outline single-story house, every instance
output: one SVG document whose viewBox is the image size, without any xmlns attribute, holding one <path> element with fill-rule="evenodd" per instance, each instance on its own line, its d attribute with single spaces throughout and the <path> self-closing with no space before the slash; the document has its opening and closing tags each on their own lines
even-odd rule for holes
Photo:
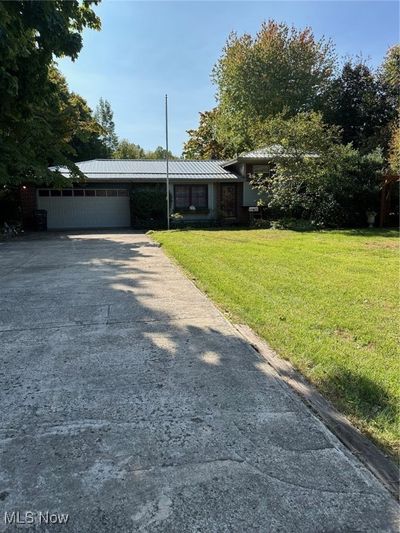
<svg viewBox="0 0 400 533">
<path fill-rule="evenodd" d="M 25 187 L 22 192 L 22 202 L 23 218 L 27 220 L 32 219 L 35 209 L 47 210 L 47 228 L 52 229 L 134 227 L 135 221 L 132 215 L 131 200 L 137 190 L 157 186 L 165 193 L 166 175 L 166 162 L 162 160 L 138 160 L 97 159 L 76 163 L 86 178 L 85 183 L 71 183 L 71 187 L 60 189 L 45 187 Z M 170 205 L 171 213 L 180 213 L 186 222 L 221 220 L 226 223 L 246 223 L 249 218 L 249 207 L 257 206 L 258 192 L 251 187 L 249 180 L 250 174 L 267 171 L 272 158 L 276 155 L 276 146 L 243 154 L 229 161 L 173 160 L 169 161 Z M 68 178 L 70 172 L 65 168 L 52 167 Z"/>
</svg>

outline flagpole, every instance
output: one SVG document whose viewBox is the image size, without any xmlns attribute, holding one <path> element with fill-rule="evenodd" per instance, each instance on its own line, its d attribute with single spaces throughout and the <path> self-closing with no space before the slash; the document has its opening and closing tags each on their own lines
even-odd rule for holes
<svg viewBox="0 0 400 533">
<path fill-rule="evenodd" d="M 168 97 L 166 93 L 165 98 L 165 125 L 166 131 L 165 129 L 166 137 L 166 180 L 167 198 L 166 196 L 167 204 L 167 229 L 170 230 L 170 208 L 169 185 L 169 156 L 168 149 L 169 151 L 168 142 Z"/>
</svg>

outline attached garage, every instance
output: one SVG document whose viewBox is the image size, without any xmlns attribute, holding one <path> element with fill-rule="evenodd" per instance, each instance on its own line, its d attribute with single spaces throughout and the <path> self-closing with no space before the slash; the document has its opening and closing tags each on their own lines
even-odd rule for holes
<svg viewBox="0 0 400 533">
<path fill-rule="evenodd" d="M 103 189 L 85 188 L 61 189 L 38 189 L 37 194 L 37 208 L 47 210 L 47 223 L 48 229 L 96 228 L 117 228 L 130 226 L 130 210 L 128 190 L 123 188 Z"/>
</svg>

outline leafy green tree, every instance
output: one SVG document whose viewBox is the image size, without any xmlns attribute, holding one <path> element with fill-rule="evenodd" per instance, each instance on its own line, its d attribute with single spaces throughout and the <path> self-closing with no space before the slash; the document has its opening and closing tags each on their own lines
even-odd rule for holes
<svg viewBox="0 0 400 533">
<path fill-rule="evenodd" d="M 393 120 L 390 129 L 390 135 L 388 155 L 388 162 L 390 170 L 400 175 L 400 44 L 390 48 L 386 55 L 380 71 L 380 79 L 382 83 L 386 88 L 388 97 L 393 114 Z"/>
<path fill-rule="evenodd" d="M 354 147 L 360 149 L 364 154 L 379 147 L 387 150 L 390 133 L 390 126 L 396 115 L 396 108 L 393 104 L 393 100 L 390 96 L 387 86 L 382 82 L 382 78 L 375 73 L 363 62 L 353 63 L 349 60 L 343 67 L 341 74 L 333 82 L 324 102 L 324 118 L 328 123 L 340 126 L 342 130 L 342 139 L 344 143 L 352 143 Z"/>
<path fill-rule="evenodd" d="M 146 155 L 144 149 L 140 145 L 130 142 L 126 139 L 121 139 L 118 143 L 117 149 L 113 152 L 112 157 L 116 159 L 143 159 Z"/>
<path fill-rule="evenodd" d="M 166 155 L 166 149 L 160 146 L 153 151 L 145 151 L 140 145 L 130 142 L 126 139 L 122 139 L 119 143 L 115 151 L 113 152 L 112 157 L 116 159 L 155 159 L 153 160 L 165 159 Z M 169 159 L 177 159 L 170 150 L 169 153 Z"/>
<path fill-rule="evenodd" d="M 161 160 L 166 159 L 166 153 L 167 155 L 166 149 L 160 146 L 159 146 L 153 151 L 147 151 L 146 154 L 146 158 L 148 159 Z M 177 159 L 177 157 L 173 155 L 171 151 L 168 151 L 168 156 L 170 160 Z"/>
<path fill-rule="evenodd" d="M 381 73 L 382 81 L 392 88 L 397 96 L 397 102 L 399 97 L 400 83 L 400 45 L 395 45 L 388 50 L 386 55 L 382 66 Z"/>
<path fill-rule="evenodd" d="M 55 67 L 50 67 L 47 81 L 42 88 L 43 93 L 46 97 L 42 103 L 36 102 L 34 117 L 27 117 L 14 132 L 15 143 L 3 142 L 4 151 L 1 155 L 4 171 L 0 175 L 3 183 L 10 186 L 28 182 L 64 183 L 65 179 L 59 174 L 48 171 L 48 165 L 67 166 L 76 180 L 84 177 L 74 162 L 84 155 L 78 151 L 89 140 L 97 139 L 102 130 L 98 123 L 94 120 L 86 103 L 80 96 L 69 92 L 66 80 Z M 23 145 L 23 151 L 19 150 Z"/>
<path fill-rule="evenodd" d="M 82 46 L 82 32 L 85 27 L 96 29 L 100 29 L 100 21 L 90 6 L 98 1 L 70 2 L 55 0 L 44 2 L 30 2 L 26 1 L 0 2 L 0 86 L 1 101 L 0 112 L 0 181 L 9 184 L 46 177 L 50 180 L 47 170 L 48 164 L 52 162 L 69 165 L 72 171 L 77 171 L 72 161 L 74 150 L 70 145 L 71 133 L 74 129 L 73 122 L 78 104 L 68 97 L 63 82 L 53 65 L 53 57 L 68 56 L 75 60 Z"/>
<path fill-rule="evenodd" d="M 73 134 L 69 143 L 73 150 L 71 157 L 72 161 L 76 162 L 100 158 L 106 158 L 110 155 L 108 148 L 101 137 L 104 132 L 102 128 L 97 122 L 94 117 L 92 111 L 85 100 L 79 94 L 71 93 L 67 98 L 74 103 L 76 114 L 76 123 Z"/>
<path fill-rule="evenodd" d="M 390 171 L 400 176 L 400 127 L 398 124 L 393 130 L 391 139 L 389 147 L 389 155 L 388 160 Z"/>
<path fill-rule="evenodd" d="M 267 206 L 273 216 L 301 218 L 306 219 L 317 225 L 333 226 L 365 223 L 365 213 L 367 209 L 373 209 L 377 207 L 379 184 L 379 175 L 383 167 L 383 158 L 379 152 L 363 155 L 349 145 L 341 145 L 341 133 L 338 127 L 325 124 L 320 114 L 313 113 L 300 113 L 290 119 L 280 115 L 273 118 L 264 124 L 264 138 L 268 144 L 280 145 L 283 150 L 278 152 L 273 162 L 273 172 L 265 175 L 254 176 L 252 180 L 253 185 L 263 192 L 267 199 Z"/>
<path fill-rule="evenodd" d="M 232 155 L 226 145 L 218 141 L 217 134 L 217 130 L 218 108 L 215 108 L 210 111 L 200 112 L 200 122 L 197 129 L 192 129 L 187 131 L 189 138 L 184 145 L 183 157 L 187 159 L 199 159 L 204 160 L 213 159 L 221 159 L 228 158 Z"/>
<path fill-rule="evenodd" d="M 97 121 L 101 126 L 103 128 L 104 132 L 101 137 L 104 143 L 108 149 L 110 156 L 117 149 L 118 145 L 118 138 L 115 132 L 115 124 L 113 118 L 113 113 L 110 102 L 106 99 L 100 98 L 99 103 L 96 109 L 95 113 L 95 117 Z"/>
<path fill-rule="evenodd" d="M 275 114 L 286 112 L 287 116 L 292 116 L 297 113 L 315 109 L 330 83 L 335 63 L 335 58 L 332 43 L 323 39 L 316 40 L 310 28 L 299 30 L 271 20 L 267 23 L 263 23 L 256 37 L 246 34 L 240 37 L 235 32 L 230 35 L 221 56 L 213 70 L 212 78 L 217 87 L 217 96 L 219 115 L 217 132 L 219 143 L 232 145 L 235 152 L 253 148 L 251 133 L 255 122 L 262 122 Z"/>
</svg>

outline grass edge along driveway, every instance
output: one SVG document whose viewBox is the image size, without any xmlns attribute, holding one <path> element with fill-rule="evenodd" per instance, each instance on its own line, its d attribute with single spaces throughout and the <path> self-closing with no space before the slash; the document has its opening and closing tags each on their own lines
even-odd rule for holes
<svg viewBox="0 0 400 533">
<path fill-rule="evenodd" d="M 248 324 L 284 358 L 289 360 L 362 431 L 393 456 L 397 455 L 399 440 L 399 354 L 397 346 L 399 277 L 398 272 L 398 233 L 392 230 L 354 230 L 311 232 L 298 232 L 279 230 L 178 230 L 169 232 L 152 232 L 152 238 L 161 244 L 166 252 L 178 262 L 189 275 L 216 303 L 234 321 Z"/>
</svg>

